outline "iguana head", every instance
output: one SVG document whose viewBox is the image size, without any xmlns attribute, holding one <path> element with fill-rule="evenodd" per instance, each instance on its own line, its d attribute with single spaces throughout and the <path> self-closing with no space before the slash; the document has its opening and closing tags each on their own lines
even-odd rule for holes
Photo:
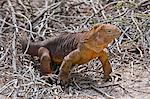
<svg viewBox="0 0 150 99">
<path fill-rule="evenodd" d="M 95 51 L 95 52 L 99 52 L 108 46 L 109 42 L 110 43 L 116 38 L 120 36 L 121 32 L 119 28 L 117 26 L 109 24 L 96 24 L 96 25 L 92 27 L 92 29 L 88 32 L 87 33 L 84 39 L 85 46 Z"/>
</svg>

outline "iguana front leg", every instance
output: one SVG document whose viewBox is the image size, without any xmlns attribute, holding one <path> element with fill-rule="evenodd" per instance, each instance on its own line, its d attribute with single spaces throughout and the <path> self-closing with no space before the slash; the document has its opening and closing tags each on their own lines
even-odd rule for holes
<svg viewBox="0 0 150 99">
<path fill-rule="evenodd" d="M 112 72 L 112 68 L 109 62 L 108 54 L 104 51 L 102 51 L 99 53 L 99 57 L 98 57 L 102 64 L 103 69 L 104 73 L 104 77 L 106 81 L 110 79 L 111 78 L 109 74 Z"/>
<path fill-rule="evenodd" d="M 71 52 L 66 56 L 65 56 L 60 68 L 59 76 L 59 80 L 63 82 L 60 84 L 65 85 L 66 83 L 67 81 L 68 83 L 68 78 L 70 71 L 73 67 L 73 65 L 74 65 L 80 60 L 81 56 L 80 55 L 80 51 L 77 49 Z"/>
</svg>

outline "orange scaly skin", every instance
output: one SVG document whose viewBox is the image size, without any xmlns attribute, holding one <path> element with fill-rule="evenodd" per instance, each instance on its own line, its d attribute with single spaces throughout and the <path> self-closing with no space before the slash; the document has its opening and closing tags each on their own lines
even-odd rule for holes
<svg viewBox="0 0 150 99">
<path fill-rule="evenodd" d="M 72 33 L 64 35 L 61 35 L 55 38 L 50 39 L 43 41 L 35 43 L 33 42 L 30 43 L 27 53 L 33 56 L 39 56 L 41 64 L 40 69 L 43 75 L 51 74 L 52 72 L 53 63 L 60 65 L 59 79 L 64 83 L 66 83 L 68 80 L 68 76 L 71 70 L 75 65 L 76 64 L 83 64 L 88 62 L 92 59 L 98 57 L 102 64 L 103 69 L 104 73 L 104 76 L 106 80 L 110 78 L 109 74 L 113 71 L 109 62 L 109 59 L 107 54 L 103 49 L 107 47 L 109 43 L 111 43 L 115 38 L 119 37 L 121 33 L 119 29 L 115 26 L 110 24 L 96 24 L 91 30 L 86 32 L 80 33 Z M 23 50 L 25 50 L 26 44 L 25 40 L 23 43 Z"/>
</svg>

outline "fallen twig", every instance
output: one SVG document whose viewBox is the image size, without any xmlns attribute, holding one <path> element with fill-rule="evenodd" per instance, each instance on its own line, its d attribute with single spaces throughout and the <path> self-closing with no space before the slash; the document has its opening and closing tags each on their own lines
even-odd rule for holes
<svg viewBox="0 0 150 99">
<path fill-rule="evenodd" d="M 32 24 L 36 22 L 34 21 L 36 21 L 43 15 L 44 15 L 45 12 L 49 9 L 53 10 L 57 8 L 61 3 L 62 2 L 59 2 L 55 3 L 47 7 L 41 11 L 40 10 L 40 14 L 38 14 L 38 16 L 34 18 L 31 22 Z M 29 26 L 27 26 L 27 28 L 28 30 Z"/>
<path fill-rule="evenodd" d="M 111 96 L 101 90 L 93 85 L 91 85 L 91 88 L 103 95 L 106 99 L 113 99 L 115 98 Z"/>
</svg>

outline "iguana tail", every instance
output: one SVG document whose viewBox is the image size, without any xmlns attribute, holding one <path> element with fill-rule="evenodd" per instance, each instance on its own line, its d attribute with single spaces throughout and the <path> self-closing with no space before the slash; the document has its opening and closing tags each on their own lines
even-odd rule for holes
<svg viewBox="0 0 150 99">
<path fill-rule="evenodd" d="M 21 41 L 22 49 L 23 53 L 26 53 L 32 56 L 38 56 L 38 50 L 41 46 L 41 43 L 39 42 L 32 42 L 27 39 L 28 37 L 27 38 L 27 33 L 23 32 L 21 36 Z"/>
</svg>

